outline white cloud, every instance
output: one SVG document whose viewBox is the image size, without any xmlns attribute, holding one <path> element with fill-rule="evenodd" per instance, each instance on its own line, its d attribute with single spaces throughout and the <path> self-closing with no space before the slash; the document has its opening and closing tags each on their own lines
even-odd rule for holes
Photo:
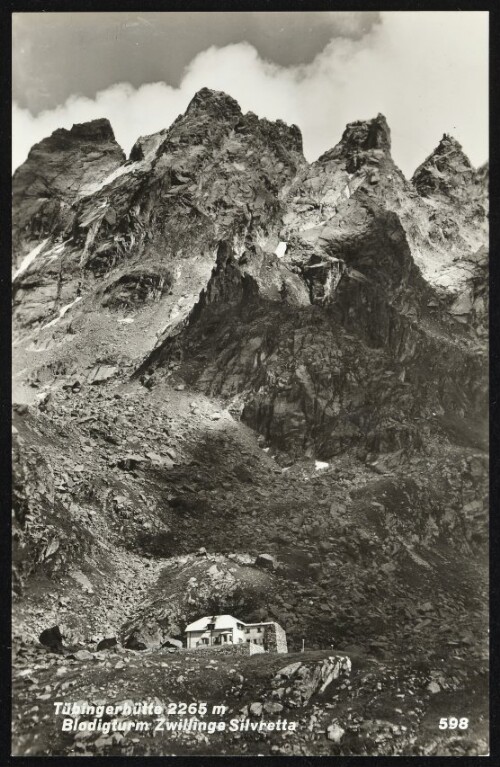
<svg viewBox="0 0 500 767">
<path fill-rule="evenodd" d="M 392 131 L 394 159 L 407 175 L 431 152 L 444 132 L 451 133 L 462 143 L 472 162 L 477 165 L 486 161 L 488 152 L 488 15 L 483 12 L 390 12 L 382 14 L 382 23 L 376 25 L 362 39 L 334 38 L 311 64 L 286 68 L 264 61 L 252 45 L 241 43 L 219 48 L 212 47 L 196 56 L 188 67 L 178 90 L 163 83 L 148 84 L 136 89 L 126 83 L 118 84 L 98 93 L 94 99 L 74 96 L 61 106 L 33 117 L 28 110 L 13 106 L 13 163 L 15 168 L 24 161 L 31 146 L 56 129 L 99 117 L 109 117 L 119 143 L 128 152 L 138 136 L 155 132 L 169 125 L 185 108 L 196 91 L 204 86 L 225 91 L 237 99 L 244 111 L 252 110 L 260 116 L 298 124 L 303 132 L 305 156 L 312 161 L 337 142 L 347 122 L 371 117 L 382 111 L 386 116 Z"/>
</svg>

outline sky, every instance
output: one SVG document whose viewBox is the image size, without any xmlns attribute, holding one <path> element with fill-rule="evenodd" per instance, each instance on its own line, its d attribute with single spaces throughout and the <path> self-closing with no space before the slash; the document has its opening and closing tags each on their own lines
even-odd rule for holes
<svg viewBox="0 0 500 767">
<path fill-rule="evenodd" d="M 346 123 L 384 113 L 391 129 L 393 159 L 409 177 L 447 132 L 457 138 L 474 165 L 479 166 L 488 159 L 488 13 L 467 11 L 406 11 L 400 12 L 299 12 L 27 13 L 13 13 L 13 169 L 25 160 L 30 147 L 59 128 L 101 117 L 109 118 L 118 141 L 127 154 L 138 137 L 166 128 L 184 111 L 196 91 L 203 87 L 223 90 L 238 100 L 243 111 L 252 111 L 260 116 L 297 124 L 302 131 L 305 157 L 311 162 L 339 141 Z"/>
</svg>

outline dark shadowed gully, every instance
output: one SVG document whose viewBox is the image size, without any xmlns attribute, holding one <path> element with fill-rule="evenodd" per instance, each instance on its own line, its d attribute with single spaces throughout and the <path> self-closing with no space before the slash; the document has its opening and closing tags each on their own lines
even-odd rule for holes
<svg viewBox="0 0 500 767">
<path fill-rule="evenodd" d="M 348 125 L 339 143 L 312 165 L 304 160 L 299 128 L 245 114 L 231 97 L 203 88 L 169 128 L 138 140 L 126 160 L 106 119 L 58 131 L 34 147 L 14 177 L 14 720 L 14 753 L 22 755 L 286 754 L 295 755 L 480 755 L 488 752 L 487 645 L 487 168 L 474 169 L 456 141 L 446 134 L 408 181 L 392 161 L 389 127 L 383 115 Z M 235 616 L 246 624 L 277 623 L 286 631 L 288 654 L 185 649 L 185 626 L 210 615 Z M 188 707 L 169 716 L 155 712 L 181 703 Z M 188 706 L 205 702 L 207 714 Z"/>
</svg>

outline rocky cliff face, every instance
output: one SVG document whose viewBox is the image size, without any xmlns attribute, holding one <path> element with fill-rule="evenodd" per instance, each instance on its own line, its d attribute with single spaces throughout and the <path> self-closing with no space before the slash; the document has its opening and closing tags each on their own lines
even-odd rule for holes
<svg viewBox="0 0 500 767">
<path fill-rule="evenodd" d="M 13 179 L 13 218 L 14 266 L 18 265 L 22 256 L 30 247 L 33 240 L 53 235 L 57 236 L 70 225 L 72 204 L 79 198 L 91 192 L 94 186 L 118 168 L 125 160 L 124 153 L 116 142 L 109 120 L 101 119 L 81 125 L 74 125 L 70 131 L 61 128 L 32 148 L 26 161 L 15 173 Z"/>
<path fill-rule="evenodd" d="M 15 316 L 20 348 L 16 356 L 30 367 L 57 364 L 68 369 L 106 359 L 131 370 L 153 349 L 140 371 L 184 359 L 177 373 L 204 390 L 233 399 L 246 421 L 282 449 L 332 455 L 352 444 L 371 445 L 386 441 L 387 418 L 397 422 L 395 446 L 410 444 L 414 437 L 404 402 L 410 402 L 414 418 L 428 418 L 435 410 L 477 420 L 484 411 L 485 383 L 479 337 L 484 333 L 487 305 L 485 274 L 485 178 L 471 167 L 457 142 L 446 135 L 408 183 L 390 157 L 390 131 L 383 116 L 348 125 L 339 144 L 310 166 L 303 160 L 299 129 L 245 115 L 231 97 L 203 89 L 168 130 L 138 141 L 124 164 L 106 120 L 57 132 L 35 148 L 15 176 L 15 220 L 32 250 L 15 276 Z M 75 346 L 65 338 L 67 327 L 87 348 L 76 364 Z M 213 347 L 218 336 L 230 339 L 220 356 Z M 374 382 L 374 358 L 385 382 L 382 388 Z M 26 207 L 34 192 L 38 194 L 35 212 Z M 46 179 L 50 189 L 41 198 L 40 185 Z M 216 264 L 221 247 L 230 254 Z M 462 370 L 460 390 L 455 385 L 457 370 Z M 210 322 L 211 340 L 206 341 L 205 323 Z"/>
<path fill-rule="evenodd" d="M 303 164 L 290 187 L 280 190 L 274 226 L 280 244 L 272 254 L 268 241 L 247 241 L 242 252 L 230 238 L 219 246 L 219 261 L 205 290 L 181 332 L 159 344 L 140 371 L 170 365 L 185 381 L 213 395 L 223 395 L 249 425 L 280 450 L 328 458 L 354 446 L 370 454 L 422 446 L 423 432 L 441 430 L 450 418 L 484 425 L 486 384 L 481 328 L 485 315 L 484 247 L 474 256 L 466 247 L 454 260 L 468 263 L 470 270 L 465 286 L 461 277 L 445 292 L 438 281 L 425 280 L 415 261 L 415 223 L 430 226 L 430 215 L 421 202 L 419 185 L 412 186 L 395 166 L 390 155 L 390 132 L 382 115 L 369 122 L 349 124 L 339 144 L 310 167 Z M 476 216 L 467 221 L 471 239 L 481 234 L 484 210 L 478 202 Z M 450 161 L 446 190 L 455 189 L 460 168 L 455 154 Z M 447 214 L 464 203 L 447 190 L 442 205 Z M 477 184 L 472 170 L 462 185 Z M 427 237 L 427 258 L 436 257 Z"/>
<path fill-rule="evenodd" d="M 487 167 L 473 169 L 456 141 L 446 135 L 408 181 L 392 160 L 389 126 L 383 116 L 348 124 L 338 144 L 310 165 L 304 158 L 299 128 L 243 114 L 236 100 L 204 88 L 169 128 L 138 140 L 126 160 L 105 119 L 57 132 L 37 145 L 14 177 L 14 245 L 15 551 L 16 627 L 31 642 L 47 624 L 60 624 L 67 639 L 89 647 L 111 633 L 126 645 L 131 635 L 152 650 L 203 613 L 233 612 L 244 620 L 276 620 L 286 628 L 291 649 L 353 646 L 371 658 L 422 661 L 430 670 L 457 646 L 454 671 L 442 669 L 444 690 L 459 690 L 464 647 L 474 675 L 484 660 L 487 521 Z M 314 738 L 299 753 L 329 753 L 330 745 Z M 261 552 L 274 555 L 276 568 L 263 572 L 256 563 Z M 401 753 L 409 741 L 400 729 L 398 746 L 380 753 Z M 364 753 L 353 729 L 348 753 Z M 21 737 L 23 754 L 30 744 L 29 732 Z M 340 729 L 357 726 L 347 716 Z M 183 744 L 187 754 L 199 747 Z"/>
</svg>

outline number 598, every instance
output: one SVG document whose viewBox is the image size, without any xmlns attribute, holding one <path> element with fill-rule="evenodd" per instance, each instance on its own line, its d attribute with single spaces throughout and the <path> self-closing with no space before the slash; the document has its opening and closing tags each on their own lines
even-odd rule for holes
<svg viewBox="0 0 500 767">
<path fill-rule="evenodd" d="M 463 730 L 467 729 L 469 722 L 468 718 L 463 717 L 459 719 L 453 716 L 451 717 L 444 717 L 440 718 L 439 725 L 439 729 L 445 730 L 448 729 L 452 730 L 457 728 Z"/>
</svg>

